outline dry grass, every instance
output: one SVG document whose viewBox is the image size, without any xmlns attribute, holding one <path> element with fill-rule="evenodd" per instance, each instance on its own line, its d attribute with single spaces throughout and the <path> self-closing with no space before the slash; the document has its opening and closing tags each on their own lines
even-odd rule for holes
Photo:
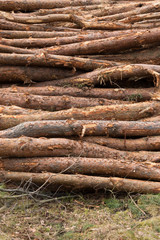
<svg viewBox="0 0 160 240">
<path fill-rule="evenodd" d="M 47 193 L 47 196 L 43 196 L 41 191 L 38 196 L 23 196 L 17 197 L 16 193 L 6 193 L 0 191 L 0 239 L 5 240 L 75 240 L 134 240 L 138 239 L 143 240 L 155 240 L 160 239 L 160 195 L 128 195 L 116 196 L 110 193 L 74 194 L 72 196 L 66 193 L 62 195 L 65 198 L 55 198 L 55 194 Z"/>
</svg>

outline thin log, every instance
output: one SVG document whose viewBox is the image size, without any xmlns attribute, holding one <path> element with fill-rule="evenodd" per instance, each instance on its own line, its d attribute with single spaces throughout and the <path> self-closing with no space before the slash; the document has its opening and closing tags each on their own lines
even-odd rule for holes
<svg viewBox="0 0 160 240">
<path fill-rule="evenodd" d="M 1 114 L 12 115 L 27 114 L 25 115 L 34 114 L 39 112 L 41 111 L 37 110 L 22 108 L 17 106 L 11 105 L 13 106 L 8 106 L 0 105 L 0 112 Z"/>
<path fill-rule="evenodd" d="M 120 107 L 121 110 L 123 103 L 123 101 L 114 100 L 110 100 L 102 98 L 85 98 L 68 96 L 62 95 L 64 96 L 46 96 L 34 95 L 22 93 L 17 93 L 5 92 L 0 90 L 1 95 L 0 96 L 0 104 L 3 105 L 15 105 L 20 107 L 34 109 L 38 109 L 50 111 L 58 111 L 63 109 L 67 109 L 74 108 L 75 113 L 77 108 L 84 108 L 89 107 L 105 105 L 121 104 Z M 154 114 L 154 112 L 157 112 L 159 107 L 158 104 L 154 103 L 150 105 L 152 106 L 147 105 L 148 110 L 145 111 L 145 114 L 141 114 L 142 108 L 138 109 L 139 113 L 139 117 L 144 115 L 144 117 L 150 116 Z M 94 111 L 94 109 L 88 109 L 88 113 L 90 111 Z M 100 111 L 100 108 L 98 108 L 97 111 Z M 82 112 L 85 111 L 85 109 L 83 109 Z M 105 113 L 108 109 L 105 109 Z M 114 111 L 112 110 L 110 108 L 110 111 Z M 114 105 L 113 108 L 115 109 Z M 84 115 L 84 113 L 81 114 Z M 96 113 L 96 108 L 95 111 Z"/>
<path fill-rule="evenodd" d="M 132 121 L 113 121 L 79 120 L 52 120 L 47 121 L 43 120 L 44 121 L 39 121 L 25 122 L 18 125 L 12 128 L 4 130 L 0 132 L 0 138 L 17 138 L 21 136 L 25 136 L 37 138 L 42 137 L 66 137 L 77 136 L 81 138 L 85 136 L 96 136 L 119 137 L 124 137 L 122 138 L 131 137 L 137 137 L 156 136 L 160 135 L 160 122 L 154 122 Z"/>
<path fill-rule="evenodd" d="M 63 189 L 77 190 L 79 191 L 83 189 L 102 190 L 102 189 L 105 190 L 120 191 L 126 192 L 149 193 L 151 194 L 160 193 L 160 183 L 158 182 L 148 181 L 136 180 L 123 178 L 109 177 L 111 178 L 101 177 L 96 177 L 81 175 L 54 174 L 52 173 L 31 173 L 17 172 L 13 172 L 1 171 L 0 174 L 0 180 L 3 181 L 22 182 L 20 183 L 28 181 L 32 179 L 32 182 L 41 185 L 45 183 L 47 183 L 48 187 L 54 189 L 65 190 Z"/>
<path fill-rule="evenodd" d="M 134 151 L 143 151 L 141 150 L 150 151 L 155 151 L 155 150 L 159 151 L 160 149 L 160 136 L 152 136 L 143 138 L 133 139 L 121 139 L 115 138 L 99 137 L 101 136 L 97 137 L 91 136 L 93 137 L 87 137 L 83 138 L 83 140 L 89 142 L 98 144 L 102 146 L 107 146 L 107 147 L 119 150 Z"/>
<path fill-rule="evenodd" d="M 115 150 L 107 147 L 101 146 L 97 144 L 78 141 L 62 138 L 54 138 L 50 139 L 40 138 L 18 137 L 20 138 L 14 138 L 14 140 L 9 138 L 0 138 L 0 156 L 3 157 L 43 157 L 67 157 L 69 156 L 95 158 L 105 158 L 122 159 L 126 160 L 143 162 L 143 161 L 156 162 L 160 162 L 160 152 L 146 152 L 148 151 L 132 152 Z"/>
<path fill-rule="evenodd" d="M 67 67 L 72 69 L 74 68 L 86 70 L 88 71 L 91 70 L 98 68 L 106 67 L 117 66 L 118 64 L 114 62 L 89 59 L 85 58 L 81 58 L 66 56 L 54 55 L 46 54 L 42 52 L 40 52 L 36 54 L 11 54 L 3 53 L 5 54 L 0 53 L 0 65 L 10 65 L 19 66 L 17 65 L 24 66 L 28 65 L 27 66 L 56 67 Z M 27 51 L 31 51 L 33 50 L 27 49 Z M 23 51 L 23 49 L 19 48 L 19 49 Z"/>
<path fill-rule="evenodd" d="M 139 14 L 135 16 L 130 16 L 123 19 L 118 22 L 127 23 L 133 23 L 142 21 L 150 19 L 154 19 L 158 20 L 160 17 L 160 13 L 158 12 L 148 12 L 150 13 Z"/>
<path fill-rule="evenodd" d="M 28 49 L 19 48 L 11 46 L 0 44 L 0 53 L 10 53 L 25 54 L 31 54 L 34 52 L 32 50 Z"/>
<path fill-rule="evenodd" d="M 5 91 L 13 93 L 17 93 L 17 92 L 21 93 L 39 95 L 49 96 L 66 95 L 78 97 L 86 97 L 97 98 L 101 97 L 102 98 L 119 100 L 128 101 L 134 101 L 139 102 L 143 101 L 150 100 L 154 97 L 154 95 L 158 90 L 155 88 L 142 88 L 138 89 L 132 88 L 125 89 L 117 88 L 112 89 L 110 88 L 85 88 L 79 89 L 81 88 L 75 88 L 67 87 L 67 88 L 55 86 L 34 87 L 37 83 L 33 84 L 33 87 L 22 87 L 14 86 L 0 90 L 1 92 Z M 55 74 L 58 79 L 59 77 Z M 66 70 L 64 73 L 61 74 L 65 74 Z"/>
<path fill-rule="evenodd" d="M 36 173 L 45 172 L 59 173 L 72 174 L 99 175 L 97 176 L 114 176 L 149 180 L 160 181 L 160 164 L 156 163 L 145 162 L 139 163 L 141 162 L 133 162 L 125 160 L 105 159 L 98 158 L 66 157 L 60 157 L 48 158 L 44 157 L 40 158 L 37 157 L 33 158 L 8 158 L 0 159 L 0 171 L 5 171 L 28 172 L 32 172 Z"/>
<path fill-rule="evenodd" d="M 0 83 L 16 83 L 20 82 L 27 83 L 31 83 L 38 82 L 61 79 L 65 77 L 70 77 L 78 74 L 78 72 L 71 70 L 59 68 L 39 67 L 11 66 L 0 66 Z"/>
</svg>

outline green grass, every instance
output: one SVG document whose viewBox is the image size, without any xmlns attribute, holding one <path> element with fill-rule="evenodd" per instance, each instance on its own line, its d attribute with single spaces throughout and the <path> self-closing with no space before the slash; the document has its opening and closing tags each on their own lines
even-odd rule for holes
<svg viewBox="0 0 160 240">
<path fill-rule="evenodd" d="M 46 193 L 48 197 L 33 196 L 34 198 L 28 196 L 24 196 L 17 198 L 12 198 L 14 193 L 5 193 L 0 191 L 0 240 L 7 240 L 67 240 L 127 240 L 155 240 L 160 239 L 160 194 L 156 195 L 149 194 L 147 195 L 115 195 L 108 193 L 78 194 L 71 193 L 73 194 L 64 193 L 64 198 L 53 199 L 53 201 L 44 203 L 41 202 L 47 201 L 51 197 L 55 198 L 54 194 Z M 1 186 L 3 189 L 5 186 Z"/>
</svg>

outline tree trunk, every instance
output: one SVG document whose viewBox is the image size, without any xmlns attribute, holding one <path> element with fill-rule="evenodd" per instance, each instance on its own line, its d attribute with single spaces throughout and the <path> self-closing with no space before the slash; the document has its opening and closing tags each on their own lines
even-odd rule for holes
<svg viewBox="0 0 160 240">
<path fill-rule="evenodd" d="M 107 121 L 75 120 L 71 120 L 67 120 L 37 121 L 29 122 L 25 122 L 10 129 L 4 130 L 0 132 L 0 138 L 16 138 L 22 136 L 35 137 L 33 138 L 44 137 L 66 137 L 77 136 L 81 138 L 85 136 L 97 136 L 120 137 L 124 137 L 122 138 L 131 137 L 137 137 L 156 136 L 160 135 L 160 125 L 159 121 L 155 122 L 131 121 Z"/>
<path fill-rule="evenodd" d="M 44 157 L 40 158 L 36 157 L 34 158 L 10 158 L 0 159 L 0 170 L 6 171 L 29 172 L 51 172 L 55 173 L 76 174 L 96 175 L 101 176 L 114 176 L 132 178 L 152 180 L 156 181 L 160 181 L 160 164 L 156 163 L 145 162 L 141 163 L 137 162 L 133 162 L 125 160 L 126 161 L 119 159 L 118 161 L 114 159 L 89 158 L 75 157 L 60 157 L 48 158 Z"/>
<path fill-rule="evenodd" d="M 78 74 L 83 72 L 75 72 L 72 70 L 65 69 L 61 68 L 38 67 L 34 67 L 16 66 L 0 66 L 0 83 L 19 83 L 17 82 L 27 83 L 32 84 L 30 83 L 39 82 L 50 81 L 64 78 L 65 77 L 70 77 Z M 25 87 L 26 91 L 28 90 Z M 17 88 L 13 88 L 14 90 Z M 8 91 L 6 88 L 4 91 L 4 93 L 6 89 Z M 1 92 L 1 88 L 0 90 Z"/>
<path fill-rule="evenodd" d="M 84 58 L 80 58 L 67 56 L 53 55 L 46 54 L 38 50 L 37 54 L 6 54 L 0 53 L 0 65 L 10 65 L 19 66 L 17 65 L 24 66 L 31 66 L 52 67 L 67 67 L 75 70 L 76 72 L 76 68 L 89 71 L 89 70 L 93 70 L 97 68 L 108 67 L 117 66 L 118 64 L 114 62 L 99 60 L 90 59 Z M 8 48 L 12 48 L 13 47 L 5 46 Z M 27 51 L 33 51 L 28 49 L 27 49 Z M 20 49 L 21 52 L 21 48 L 16 48 Z"/>
<path fill-rule="evenodd" d="M 84 117 L 85 111 L 89 116 L 89 111 L 93 112 L 94 111 L 96 115 L 97 110 L 100 111 L 101 109 L 101 105 L 114 105 L 110 108 L 111 115 L 108 115 L 108 119 L 115 117 L 116 119 L 116 113 L 113 112 L 116 107 L 115 105 L 117 105 L 117 114 L 121 115 L 121 114 L 118 109 L 123 109 L 123 101 L 115 100 L 110 100 L 102 98 L 85 98 L 68 96 L 62 95 L 64 96 L 47 96 L 33 95 L 22 93 L 12 93 L 5 91 L 6 92 L 0 90 L 1 95 L 0 96 L 0 104 L 3 105 L 15 105 L 20 107 L 34 109 L 38 109 L 50 111 L 57 111 L 67 109 L 72 109 L 70 110 L 74 112 L 75 112 L 75 118 L 77 118 L 78 116 L 83 115 Z M 159 105 L 155 103 L 151 104 L 147 103 L 149 104 L 146 104 L 149 109 L 145 110 L 144 109 L 145 114 L 141 113 L 142 110 L 141 105 L 138 109 L 139 117 L 138 115 L 137 119 L 145 117 L 151 116 L 158 111 L 159 111 Z M 94 106 L 98 106 L 98 109 L 83 109 L 79 111 L 75 108 L 81 108 L 92 107 Z M 128 118 L 134 119 L 134 117 L 129 115 L 127 112 L 127 116 L 122 118 L 126 119 L 128 115 Z M 109 109 L 102 109 L 102 113 L 103 115 L 103 111 L 109 111 Z M 127 110 L 129 111 L 130 106 L 128 104 L 128 108 Z M 77 117 L 76 116 L 76 110 L 77 112 Z M 126 112 L 125 107 L 124 110 Z M 134 104 L 133 107 L 134 109 Z M 131 112 L 133 111 L 132 109 Z"/>
<path fill-rule="evenodd" d="M 147 193 L 152 194 L 160 193 L 160 183 L 158 182 L 147 181 L 137 180 L 123 178 L 109 177 L 111 178 L 80 175 L 55 174 L 51 173 L 31 173 L 17 172 L 13 172 L 1 171 L 0 174 L 0 181 L 25 182 L 30 180 L 34 183 L 41 185 L 45 183 L 55 190 L 57 189 L 61 190 L 68 189 L 73 190 L 71 191 L 77 190 L 79 191 L 83 189 L 102 190 L 110 190 L 114 191 L 143 193 Z"/>
<path fill-rule="evenodd" d="M 158 90 L 155 88 L 142 88 L 138 89 L 132 88 L 124 89 L 116 88 L 112 89 L 108 88 L 83 88 L 85 89 L 67 87 L 67 88 L 55 86 L 34 87 L 38 84 L 36 83 L 32 85 L 34 86 L 32 87 L 22 87 L 14 86 L 4 89 L 0 90 L 2 93 L 6 91 L 12 93 L 17 93 L 17 92 L 21 93 L 37 95 L 50 96 L 56 96 L 67 95 L 77 97 L 86 97 L 97 98 L 101 97 L 102 98 L 119 100 L 128 101 L 132 101 L 139 102 L 148 100 L 152 100 L 152 97 L 154 97 L 154 95 Z M 66 70 L 61 74 L 64 74 L 66 73 L 71 74 L 71 72 Z M 55 74 L 57 76 L 55 77 L 59 78 L 61 78 Z M 59 72 L 60 75 L 61 71 L 57 71 Z"/>
<path fill-rule="evenodd" d="M 83 138 L 83 140 L 88 142 L 95 143 L 100 145 L 119 150 L 134 151 L 140 151 L 144 150 L 149 151 L 155 151 L 155 150 L 159 151 L 160 149 L 160 136 L 152 136 L 143 138 L 133 139 L 122 139 L 114 138 L 100 137 L 95 137 L 91 136 L 93 137 L 87 137 Z"/>
</svg>

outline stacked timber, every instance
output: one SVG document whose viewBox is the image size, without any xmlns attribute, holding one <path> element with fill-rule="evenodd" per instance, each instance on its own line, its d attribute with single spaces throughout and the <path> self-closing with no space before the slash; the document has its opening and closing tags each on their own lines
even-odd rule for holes
<svg viewBox="0 0 160 240">
<path fill-rule="evenodd" d="M 151 193 L 160 193 L 160 90 L 160 3 L 154 0 L 142 1 L 78 0 L 73 1 L 65 0 L 17 0 L 13 1 L 5 0 L 0 0 L 0 180 L 19 182 L 31 180 L 37 184 L 46 184 L 55 189 L 68 189 L 77 190 L 88 189 Z"/>
</svg>

